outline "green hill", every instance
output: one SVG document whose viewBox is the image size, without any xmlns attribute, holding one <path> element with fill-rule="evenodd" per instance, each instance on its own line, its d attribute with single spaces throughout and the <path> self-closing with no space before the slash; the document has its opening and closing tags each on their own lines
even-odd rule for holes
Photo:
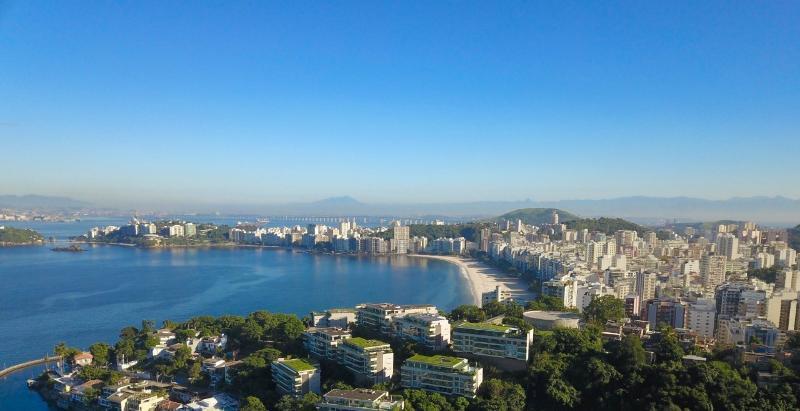
<svg viewBox="0 0 800 411">
<path fill-rule="evenodd" d="M 637 232 L 641 236 L 648 231 L 652 231 L 647 228 L 626 220 L 619 218 L 613 218 L 601 217 L 596 219 L 588 218 L 575 220 L 566 222 L 567 228 L 579 230 L 586 229 L 590 232 L 594 231 L 601 232 L 608 234 L 613 234 L 618 230 L 632 230 Z"/>
<path fill-rule="evenodd" d="M 560 222 L 565 222 L 579 219 L 578 216 L 562 210 L 551 208 L 526 208 L 512 211 L 497 217 L 492 220 L 499 222 L 506 220 L 515 221 L 518 219 L 522 220 L 524 224 L 536 225 L 549 224 L 551 221 L 552 212 L 555 211 L 558 213 Z"/>
<path fill-rule="evenodd" d="M 43 241 L 43 236 L 34 230 L 26 229 L 20 229 L 9 227 L 0 228 L 0 245 L 29 244 L 38 243 Z"/>
</svg>

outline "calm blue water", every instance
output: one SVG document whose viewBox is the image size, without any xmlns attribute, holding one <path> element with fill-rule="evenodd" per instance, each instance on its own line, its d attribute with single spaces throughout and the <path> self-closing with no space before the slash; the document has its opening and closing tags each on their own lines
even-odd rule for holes
<svg viewBox="0 0 800 411">
<path fill-rule="evenodd" d="M 56 253 L 46 247 L 0 248 L 0 366 L 43 356 L 61 341 L 84 348 L 96 341 L 115 342 L 120 329 L 127 325 L 139 325 L 142 319 L 150 319 L 160 323 L 163 319 L 183 320 L 196 315 L 244 314 L 260 309 L 305 315 L 311 310 L 354 305 L 361 302 L 432 303 L 446 309 L 470 301 L 469 289 L 463 282 L 457 267 L 446 262 L 406 257 L 353 257 L 303 254 L 279 249 L 190 249 L 150 250 L 110 246 L 93 246 L 85 253 Z M 47 410 L 47 406 L 25 387 L 25 380 L 39 372 L 31 368 L 0 381 L 0 410 Z M 76 235 L 58 226 L 58 233 L 39 228 L 46 235 Z"/>
</svg>

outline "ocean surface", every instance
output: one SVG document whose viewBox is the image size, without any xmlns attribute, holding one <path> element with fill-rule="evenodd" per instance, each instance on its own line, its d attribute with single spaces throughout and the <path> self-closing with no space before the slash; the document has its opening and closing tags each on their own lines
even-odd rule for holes
<svg viewBox="0 0 800 411">
<path fill-rule="evenodd" d="M 138 326 L 144 318 L 160 324 L 165 319 L 180 321 L 198 315 L 246 314 L 256 310 L 293 313 L 303 316 L 314 310 L 336 307 L 350 307 L 360 302 L 432 303 L 446 310 L 470 301 L 470 291 L 456 266 L 443 261 L 409 257 L 368 257 L 313 255 L 281 249 L 251 248 L 220 248 L 149 250 L 129 247 L 96 245 L 81 253 L 52 252 L 48 246 L 0 248 L 0 367 L 44 356 L 60 341 L 83 348 L 97 341 L 115 342 L 120 329 L 128 325 Z M 48 406 L 33 392 L 28 391 L 24 381 L 42 371 L 40 366 L 0 379 L 0 410 L 47 410 Z M 93 223 L 83 221 L 72 223 L 13 223 L 14 226 L 35 228 L 45 235 L 63 238 L 81 233 Z"/>
</svg>

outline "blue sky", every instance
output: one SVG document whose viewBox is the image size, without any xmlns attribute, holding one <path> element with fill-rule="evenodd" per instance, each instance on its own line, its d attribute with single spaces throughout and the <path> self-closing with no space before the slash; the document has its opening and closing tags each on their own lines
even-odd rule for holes
<svg viewBox="0 0 800 411">
<path fill-rule="evenodd" d="M 65 195 L 109 204 L 129 201 L 268 202 L 302 201 L 347 194 L 368 202 L 397 202 L 601 198 L 631 195 L 688 196 L 711 198 L 758 195 L 800 196 L 800 5 L 796 2 L 428 2 L 78 2 L 0 1 L 0 193 Z"/>
</svg>

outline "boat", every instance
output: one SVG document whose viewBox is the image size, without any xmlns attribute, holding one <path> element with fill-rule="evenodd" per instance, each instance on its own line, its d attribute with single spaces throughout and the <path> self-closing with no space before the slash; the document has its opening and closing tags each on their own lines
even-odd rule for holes
<svg viewBox="0 0 800 411">
<path fill-rule="evenodd" d="M 88 250 L 81 248 L 78 244 L 74 244 L 66 247 L 59 247 L 51 248 L 52 251 L 59 252 L 83 252 Z"/>
</svg>

